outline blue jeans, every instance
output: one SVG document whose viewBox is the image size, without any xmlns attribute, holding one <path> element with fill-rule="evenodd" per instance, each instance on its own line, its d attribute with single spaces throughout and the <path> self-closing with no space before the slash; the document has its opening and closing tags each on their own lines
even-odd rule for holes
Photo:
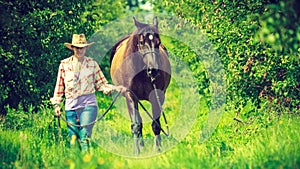
<svg viewBox="0 0 300 169">
<path fill-rule="evenodd" d="M 73 124 L 82 125 L 86 125 L 96 120 L 97 114 L 97 109 L 99 109 L 95 106 L 87 106 L 85 107 L 80 109 L 74 110 L 66 110 L 66 120 L 71 123 Z M 73 140 L 71 139 L 75 139 L 79 138 L 80 140 L 81 150 L 85 151 L 88 150 L 89 146 L 89 138 L 91 137 L 92 133 L 92 129 L 94 125 L 94 124 L 83 127 L 77 127 L 70 125 L 68 125 L 68 135 L 70 136 L 71 140 L 71 146 L 75 140 Z"/>
</svg>

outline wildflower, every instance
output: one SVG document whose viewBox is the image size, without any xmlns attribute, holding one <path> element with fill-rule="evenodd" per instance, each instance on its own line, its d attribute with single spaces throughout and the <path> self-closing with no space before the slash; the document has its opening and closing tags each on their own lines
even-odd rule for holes
<svg viewBox="0 0 300 169">
<path fill-rule="evenodd" d="M 88 153 L 84 155 L 83 160 L 83 161 L 87 163 L 91 161 L 92 157 L 93 156 L 89 153 Z"/>
<path fill-rule="evenodd" d="M 75 169 L 75 165 L 76 166 L 74 162 L 70 159 L 68 159 L 65 161 L 68 166 L 69 164 L 69 168 L 71 169 Z"/>
<path fill-rule="evenodd" d="M 76 139 L 76 135 L 72 135 L 70 144 L 73 145 L 75 145 Z"/>
<path fill-rule="evenodd" d="M 101 157 L 99 157 L 97 161 L 99 163 L 97 164 L 103 165 L 104 163 L 104 159 Z"/>
<path fill-rule="evenodd" d="M 118 161 L 114 164 L 115 169 L 116 168 L 123 168 L 124 166 L 124 164 L 122 162 Z"/>
</svg>

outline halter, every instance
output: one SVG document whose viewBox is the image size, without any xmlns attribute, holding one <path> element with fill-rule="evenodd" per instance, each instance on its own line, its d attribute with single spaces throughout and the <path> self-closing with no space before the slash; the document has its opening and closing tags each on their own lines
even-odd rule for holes
<svg viewBox="0 0 300 169">
<path fill-rule="evenodd" d="M 154 32 L 151 32 L 148 37 L 151 43 L 151 47 L 148 43 L 145 43 L 145 40 L 140 37 L 139 42 L 137 46 L 138 46 L 138 50 L 142 57 L 143 58 L 146 56 L 144 55 L 152 54 L 152 58 L 154 58 L 154 62 L 156 62 L 156 57 L 154 56 L 160 53 L 155 51 L 154 42 Z M 159 77 L 159 73 L 154 76 L 152 76 L 152 70 L 149 66 L 149 62 L 148 64 L 146 64 L 144 68 L 147 70 L 147 76 L 150 77 L 151 81 L 153 82 L 158 75 Z M 144 39 L 146 35 L 142 35 L 142 36 Z M 146 49 L 144 49 L 142 48 L 146 46 Z"/>
</svg>

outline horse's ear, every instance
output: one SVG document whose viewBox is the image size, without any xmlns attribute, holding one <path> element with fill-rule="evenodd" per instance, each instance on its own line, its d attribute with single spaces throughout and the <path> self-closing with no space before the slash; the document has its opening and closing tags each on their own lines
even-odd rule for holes
<svg viewBox="0 0 300 169">
<path fill-rule="evenodd" d="M 140 22 L 134 17 L 133 18 L 135 25 L 138 29 L 142 28 L 146 26 L 147 25 Z"/>
<path fill-rule="evenodd" d="M 157 29 L 158 27 L 158 20 L 156 15 L 153 20 L 153 24 Z"/>
</svg>

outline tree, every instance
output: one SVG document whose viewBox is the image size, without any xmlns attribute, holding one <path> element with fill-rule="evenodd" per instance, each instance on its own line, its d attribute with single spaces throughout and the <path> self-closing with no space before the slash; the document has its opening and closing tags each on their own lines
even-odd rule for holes
<svg viewBox="0 0 300 169">
<path fill-rule="evenodd" d="M 300 25 L 299 18 L 299 3 L 294 0 L 285 1 L 269 0 L 265 0 L 255 1 L 251 0 L 243 1 L 198 1 L 194 0 L 180 1 L 177 0 L 173 1 L 164 0 L 162 1 L 151 1 L 155 6 L 155 11 L 165 11 L 176 14 L 203 30 L 204 34 L 212 43 L 219 54 L 226 70 L 227 88 L 227 96 L 228 106 L 231 106 L 238 111 L 243 107 L 250 102 L 259 107 L 262 101 L 269 101 L 272 105 L 276 99 L 279 106 L 299 109 L 299 103 L 300 97 L 299 93 L 300 87 L 299 81 L 300 77 L 298 73 L 300 69 L 299 64 Z"/>
<path fill-rule="evenodd" d="M 20 104 L 26 110 L 29 105 L 38 106 L 44 101 L 49 99 L 52 95 L 56 77 L 59 61 L 64 58 L 68 57 L 70 53 L 63 45 L 64 42 L 70 42 L 73 33 L 84 33 L 89 37 L 100 26 L 111 20 L 115 19 L 123 13 L 125 9 L 126 3 L 121 0 L 110 0 L 109 6 L 107 1 L 102 0 L 88 1 L 81 0 L 73 1 L 66 1 L 44 0 L 40 1 L 34 0 L 25 1 L 21 0 L 0 2 L 1 14 L 1 38 L 0 42 L 1 60 L 1 73 L 0 86 L 3 90 L 0 91 L 0 110 L 2 115 L 6 113 L 6 106 L 17 108 Z"/>
</svg>

